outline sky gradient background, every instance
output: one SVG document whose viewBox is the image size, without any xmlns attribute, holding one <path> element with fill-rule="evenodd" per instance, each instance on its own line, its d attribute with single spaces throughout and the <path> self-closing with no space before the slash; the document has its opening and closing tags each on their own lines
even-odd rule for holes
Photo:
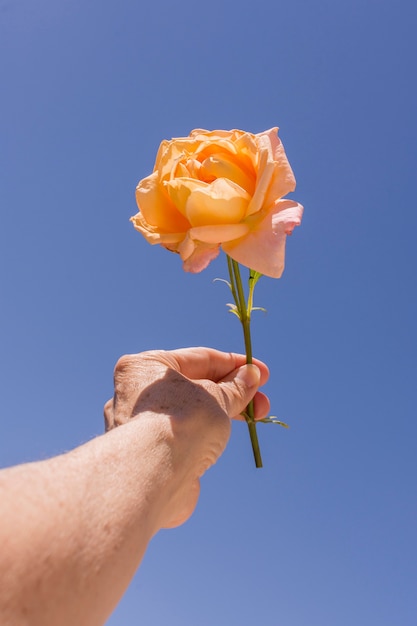
<svg viewBox="0 0 417 626">
<path fill-rule="evenodd" d="M 200 502 L 192 519 L 180 529 L 162 532 L 153 540 L 138 575 L 108 624 L 112 626 L 248 626 L 254 624 L 277 626 L 415 626 L 417 610 L 416 480 L 417 476 L 416 205 L 416 4 L 410 0 L 312 0 L 195 3 L 88 0 L 0 0 L 1 139 L 0 150 L 0 377 L 2 391 L 0 461 L 2 466 L 44 458 L 68 450 L 102 432 L 102 404 L 112 393 L 112 370 L 119 355 L 154 348 L 207 345 L 226 350 L 243 351 L 240 326 L 224 305 L 231 300 L 225 286 L 212 280 L 227 275 L 224 255 L 198 276 L 185 274 L 177 257 L 147 244 L 127 220 L 136 212 L 134 192 L 137 181 L 151 172 L 160 140 L 188 134 L 192 128 L 262 130 L 277 125 L 299 185 L 291 196 L 306 207 L 303 222 L 288 241 L 285 273 L 281 280 L 263 279 L 257 288 L 256 303 L 269 311 L 253 318 L 254 353 L 269 364 L 272 376 L 265 390 L 271 398 L 272 412 L 291 425 L 290 431 L 271 426 L 258 427 L 265 468 L 255 471 L 245 424 L 235 424 L 228 450 L 203 480 Z"/>
</svg>

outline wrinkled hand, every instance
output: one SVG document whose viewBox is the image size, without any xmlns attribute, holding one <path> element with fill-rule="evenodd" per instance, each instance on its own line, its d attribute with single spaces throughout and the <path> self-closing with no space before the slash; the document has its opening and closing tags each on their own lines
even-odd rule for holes
<svg viewBox="0 0 417 626">
<path fill-rule="evenodd" d="M 240 415 L 252 398 L 254 399 L 255 419 L 262 419 L 269 412 L 269 401 L 265 395 L 256 390 L 267 381 L 269 373 L 265 363 L 255 360 L 253 365 L 245 366 L 245 356 L 206 348 L 187 348 L 171 351 L 153 351 L 121 357 L 116 366 L 114 376 L 115 396 L 105 404 L 106 431 L 124 424 L 133 419 L 148 419 L 151 428 L 157 427 L 157 441 L 163 439 L 173 460 L 174 471 L 179 479 L 180 488 L 164 525 L 171 526 L 180 524 L 191 515 L 197 501 L 199 492 L 199 479 L 208 468 L 215 463 L 225 448 L 230 435 L 230 418 L 242 419 Z"/>
</svg>

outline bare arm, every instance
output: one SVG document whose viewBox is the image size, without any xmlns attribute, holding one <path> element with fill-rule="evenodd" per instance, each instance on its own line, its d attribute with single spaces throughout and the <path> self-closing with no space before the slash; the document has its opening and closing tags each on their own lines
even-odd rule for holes
<svg viewBox="0 0 417 626">
<path fill-rule="evenodd" d="M 215 462 L 225 448 L 230 432 L 230 417 L 238 416 L 268 376 L 266 367 L 257 361 L 257 367 L 239 369 L 244 363 L 244 357 L 201 348 L 147 353 L 122 358 L 115 369 L 115 397 L 104 407 L 108 432 L 71 452 L 49 460 L 4 470 L 0 474 L 0 623 L 12 626 L 67 626 L 91 626 L 103 624 L 125 591 L 141 560 L 150 539 L 161 528 L 179 525 L 191 515 L 199 496 L 199 477 Z M 268 400 L 258 392 L 255 397 L 257 417 L 263 417 L 268 409 Z M 237 374 L 246 370 L 246 379 Z"/>
</svg>

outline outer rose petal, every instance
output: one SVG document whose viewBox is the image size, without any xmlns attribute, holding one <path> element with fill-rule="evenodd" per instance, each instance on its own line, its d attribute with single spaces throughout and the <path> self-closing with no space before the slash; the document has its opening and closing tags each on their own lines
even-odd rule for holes
<svg viewBox="0 0 417 626">
<path fill-rule="evenodd" d="M 272 209 L 253 229 L 248 235 L 238 240 L 222 244 L 222 249 L 232 258 L 241 264 L 272 278 L 279 278 L 284 270 L 285 260 L 285 249 L 286 235 L 291 234 L 295 226 L 301 223 L 303 208 L 300 204 L 289 200 L 279 200 Z"/>
<path fill-rule="evenodd" d="M 274 170 L 273 154 L 269 137 L 262 134 L 255 136 L 259 151 L 258 175 L 256 183 L 255 192 L 249 205 L 248 211 L 248 215 L 251 215 L 259 211 L 263 208 L 265 198 L 273 176 Z"/>
<path fill-rule="evenodd" d="M 150 225 L 158 228 L 164 232 L 175 232 L 186 231 L 190 225 L 184 216 L 179 213 L 173 203 L 165 192 L 163 186 L 159 184 L 157 174 L 155 173 L 139 182 L 136 191 L 136 200 L 143 217 Z"/>
<path fill-rule="evenodd" d="M 220 249 L 219 244 L 210 244 L 193 241 L 189 235 L 187 235 L 186 239 L 181 243 L 178 249 L 183 260 L 183 270 L 193 273 L 197 273 L 205 269 L 213 259 L 218 256 Z"/>
<path fill-rule="evenodd" d="M 142 233 L 142 234 L 149 243 L 154 244 L 162 244 L 160 245 L 175 244 L 181 242 L 185 236 L 185 232 L 175 233 L 162 233 L 156 228 L 148 224 L 140 212 L 129 219 L 133 224 L 135 229 Z M 170 245 L 170 249 L 175 247 Z"/>
<path fill-rule="evenodd" d="M 259 154 L 258 175 L 255 192 L 249 207 L 249 214 L 253 214 L 264 208 L 268 209 L 278 199 L 295 189 L 295 179 L 281 142 L 277 136 L 278 128 L 273 128 L 268 131 L 255 135 L 255 139 L 258 146 Z"/>
<path fill-rule="evenodd" d="M 271 146 L 274 163 L 274 171 L 270 185 L 264 203 L 264 208 L 269 208 L 279 198 L 281 198 L 294 190 L 296 185 L 294 174 L 289 163 L 283 146 L 277 134 L 279 128 L 273 128 L 259 135 L 263 135 L 268 136 Z"/>
</svg>

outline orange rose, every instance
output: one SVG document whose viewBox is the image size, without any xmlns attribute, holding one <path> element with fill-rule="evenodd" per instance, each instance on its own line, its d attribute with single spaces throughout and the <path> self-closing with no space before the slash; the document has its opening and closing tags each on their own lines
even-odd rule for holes
<svg viewBox="0 0 417 626">
<path fill-rule="evenodd" d="M 221 247 L 232 259 L 264 275 L 279 278 L 284 270 L 285 239 L 301 221 L 303 206 L 282 197 L 295 189 L 295 179 L 277 134 L 278 128 L 253 135 L 239 130 L 219 131 L 193 130 L 189 137 L 162 141 L 157 155 L 153 173 L 138 184 L 135 195 L 140 212 L 131 219 L 135 227 L 151 244 L 158 244 L 181 255 L 185 271 L 200 272 L 217 256 Z"/>
</svg>

